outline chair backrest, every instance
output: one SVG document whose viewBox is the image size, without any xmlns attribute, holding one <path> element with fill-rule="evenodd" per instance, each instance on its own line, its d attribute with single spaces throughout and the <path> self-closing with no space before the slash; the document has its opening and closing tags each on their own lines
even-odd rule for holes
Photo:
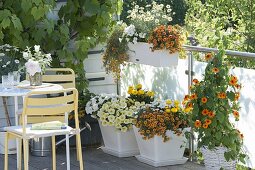
<svg viewBox="0 0 255 170">
<path fill-rule="evenodd" d="M 51 83 L 58 84 L 62 86 L 66 89 L 69 88 L 75 88 L 75 74 L 73 70 L 69 68 L 46 68 L 45 72 L 42 77 L 42 81 L 45 83 Z M 27 80 L 29 80 L 28 76 L 27 75 Z"/>
<path fill-rule="evenodd" d="M 79 128 L 78 113 L 78 93 L 76 89 L 74 88 L 69 88 L 71 89 L 67 89 L 55 91 L 42 92 L 44 91 L 38 92 L 34 91 L 25 96 L 24 101 L 24 103 L 22 115 L 22 124 L 25 125 L 28 123 L 28 117 L 29 119 L 29 123 L 33 122 L 34 123 L 38 123 L 56 120 L 61 120 L 59 121 L 65 122 L 66 117 L 64 117 L 69 115 L 65 113 L 67 113 L 74 112 L 75 122 L 76 128 Z M 52 96 L 49 98 L 45 98 L 45 94 L 46 95 Z"/>
</svg>

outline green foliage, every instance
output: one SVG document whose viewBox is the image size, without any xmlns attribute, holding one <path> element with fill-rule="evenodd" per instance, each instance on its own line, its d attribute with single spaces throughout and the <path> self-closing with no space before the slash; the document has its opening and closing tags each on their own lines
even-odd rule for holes
<svg viewBox="0 0 255 170">
<path fill-rule="evenodd" d="M 222 0 L 218 1 L 212 0 L 201 1 L 195 0 L 187 0 L 188 9 L 185 21 L 188 30 L 199 42 L 202 46 L 216 48 L 214 47 L 219 47 L 219 44 L 222 40 L 222 44 L 225 49 L 237 50 L 238 51 L 255 52 L 255 13 L 255 2 L 252 0 L 242 1 Z M 245 59 L 238 57 L 229 57 L 226 59 L 236 66 L 251 68 L 255 68 L 255 61 L 250 59 Z"/>
<path fill-rule="evenodd" d="M 229 149 L 225 153 L 225 157 L 227 161 L 231 159 L 233 160 L 237 159 L 244 162 L 244 156 L 242 149 L 243 140 L 243 136 L 240 131 L 236 129 L 232 122 L 230 120 L 231 117 L 234 117 L 237 122 L 239 119 L 239 103 L 238 101 L 240 93 L 240 86 L 237 77 L 229 74 L 229 70 L 228 63 L 224 61 L 225 54 L 225 50 L 221 50 L 216 54 L 214 55 L 212 59 L 208 57 L 209 62 L 205 70 L 205 74 L 203 80 L 199 82 L 197 79 L 193 80 L 194 84 L 191 89 L 192 94 L 190 102 L 193 106 L 192 117 L 192 121 L 191 126 L 195 128 L 193 129 L 198 132 L 198 147 L 204 146 L 208 146 L 209 150 L 219 146 L 223 146 Z"/>
<path fill-rule="evenodd" d="M 154 0 L 155 2 L 164 4 L 166 7 L 166 5 L 170 5 L 172 9 L 175 14 L 174 13 L 173 20 L 169 23 L 172 25 L 176 24 L 183 25 L 184 25 L 184 20 L 187 9 L 187 6 L 185 0 Z M 132 9 L 133 7 L 132 3 L 137 3 L 137 5 L 142 6 L 146 6 L 147 4 L 151 4 L 153 0 L 124 0 L 123 9 L 123 11 L 121 15 L 121 19 L 128 24 L 129 24 L 129 22 L 126 18 L 128 15 L 127 11 Z"/>
<path fill-rule="evenodd" d="M 44 53 L 51 53 L 53 58 L 52 67 L 69 67 L 75 70 L 77 77 L 77 88 L 83 91 L 87 84 L 85 78 L 83 62 L 87 55 L 88 49 L 94 46 L 99 42 L 105 41 L 108 33 L 114 23 L 113 16 L 115 14 L 118 0 L 68 0 L 61 8 L 58 15 L 60 19 L 54 19 L 50 17 L 51 10 L 55 8 L 57 4 L 54 0 L 49 0 L 45 1 L 41 0 L 9 0 L 0 2 L 0 44 L 8 43 L 19 47 L 24 50 L 26 46 L 40 45 Z"/>
</svg>

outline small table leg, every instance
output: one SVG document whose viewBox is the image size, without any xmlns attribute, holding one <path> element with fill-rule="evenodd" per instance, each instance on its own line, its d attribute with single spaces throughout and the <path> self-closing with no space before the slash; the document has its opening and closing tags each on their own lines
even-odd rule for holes
<svg viewBox="0 0 255 170">
<path fill-rule="evenodd" d="M 14 104 L 15 110 L 14 108 L 15 120 L 15 125 L 19 125 L 19 120 L 17 110 L 18 112 L 18 96 L 14 96 Z M 21 168 L 21 164 L 20 166 L 19 164 L 20 160 L 19 162 L 20 157 L 18 156 L 20 156 L 19 152 L 21 152 L 19 149 L 19 139 L 16 139 L 16 144 L 17 158 L 17 169 Z"/>
</svg>

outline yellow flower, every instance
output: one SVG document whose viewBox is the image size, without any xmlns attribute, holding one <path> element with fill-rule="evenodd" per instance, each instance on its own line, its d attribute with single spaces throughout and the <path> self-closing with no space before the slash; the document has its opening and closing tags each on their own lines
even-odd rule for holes
<svg viewBox="0 0 255 170">
<path fill-rule="evenodd" d="M 142 89 L 142 85 L 141 84 L 137 84 L 136 87 L 137 90 Z"/>
<path fill-rule="evenodd" d="M 133 86 L 129 86 L 128 88 L 128 92 L 130 90 L 132 90 L 135 88 Z"/>
<path fill-rule="evenodd" d="M 175 113 L 179 110 L 178 109 L 174 107 L 170 110 L 174 113 Z"/>
<path fill-rule="evenodd" d="M 166 102 L 167 105 L 169 105 L 173 102 L 169 99 L 167 99 Z"/>
<path fill-rule="evenodd" d="M 166 113 L 170 113 L 171 111 L 171 110 L 167 108 L 166 110 L 165 108 Z"/>
<path fill-rule="evenodd" d="M 139 95 L 143 95 L 144 94 L 144 90 L 141 90 L 141 88 L 138 92 Z"/>
<path fill-rule="evenodd" d="M 176 101 L 175 99 L 174 104 L 176 107 L 178 106 L 180 102 L 177 100 Z"/>
<path fill-rule="evenodd" d="M 188 107 L 184 109 L 184 112 L 188 113 L 189 112 L 190 112 L 192 108 Z"/>
<path fill-rule="evenodd" d="M 132 94 L 132 91 L 134 90 L 130 89 L 128 90 L 128 94 Z"/>
<path fill-rule="evenodd" d="M 148 96 L 153 97 L 154 96 L 154 92 L 152 91 L 148 91 L 147 94 Z"/>
<path fill-rule="evenodd" d="M 139 94 L 138 93 L 138 91 L 136 90 L 132 90 L 132 94 L 135 95 Z"/>
</svg>

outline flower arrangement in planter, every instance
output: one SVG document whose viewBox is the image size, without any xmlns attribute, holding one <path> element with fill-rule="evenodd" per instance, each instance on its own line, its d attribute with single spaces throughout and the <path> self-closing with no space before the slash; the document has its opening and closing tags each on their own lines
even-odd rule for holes
<svg viewBox="0 0 255 170">
<path fill-rule="evenodd" d="M 135 86 L 129 86 L 127 93 L 131 96 L 127 97 L 133 100 L 133 101 L 137 101 L 143 103 L 143 104 L 147 104 L 151 103 L 154 99 L 154 92 L 152 91 L 142 89 L 142 84 L 138 84 Z"/>
<path fill-rule="evenodd" d="M 224 50 L 220 50 L 217 54 L 206 54 L 205 59 L 209 62 L 206 68 L 204 77 L 202 81 L 194 79 L 191 88 L 191 94 L 186 104 L 193 108 L 191 116 L 192 120 L 191 125 L 198 134 L 198 146 L 201 150 L 205 159 L 205 164 L 207 169 L 218 168 L 235 169 L 235 167 L 237 160 L 244 162 L 245 155 L 242 150 L 243 136 L 235 127 L 230 118 L 231 117 L 235 118 L 235 122 L 239 120 L 239 104 L 238 100 L 240 96 L 240 92 L 241 86 L 236 76 L 229 74 L 229 68 L 227 63 L 224 63 L 223 59 L 225 54 Z"/>
<path fill-rule="evenodd" d="M 152 51 L 157 50 L 161 50 L 165 49 L 170 51 L 168 52 L 171 54 L 177 52 L 178 52 L 181 50 L 182 46 L 184 40 L 181 34 L 181 27 L 177 25 L 174 26 L 170 25 L 166 26 L 164 25 L 160 25 L 155 28 L 150 35 L 148 41 L 148 43 L 153 44 L 152 48 L 151 46 Z"/>
<path fill-rule="evenodd" d="M 130 21 L 128 25 L 121 23 L 121 27 L 117 26 L 111 35 L 107 44 L 106 51 L 103 58 L 104 64 L 109 72 L 117 73 L 117 78 L 121 77 L 120 76 L 120 65 L 125 65 L 126 62 L 134 62 L 134 63 L 151 65 L 157 67 L 164 67 L 174 65 L 176 65 L 178 61 L 178 57 L 171 57 L 168 51 L 169 49 L 171 53 L 180 49 L 183 38 L 179 37 L 182 33 L 182 29 L 178 26 L 168 27 L 169 23 L 172 19 L 173 14 L 170 5 L 157 4 L 157 3 L 153 1 L 152 4 L 148 4 L 143 7 L 141 7 L 135 4 L 133 10 L 128 11 L 129 15 L 127 17 Z M 153 48 L 152 44 L 148 44 L 149 38 L 155 36 L 153 33 L 156 28 L 161 25 L 169 28 L 173 28 L 173 31 L 168 29 L 164 32 L 167 33 L 168 40 L 166 43 L 165 48 L 155 51 L 158 48 Z M 157 39 L 161 36 L 157 35 Z M 106 66 L 108 62 L 109 66 Z M 167 39 L 162 39 L 163 41 Z"/>
<path fill-rule="evenodd" d="M 137 143 L 135 139 L 134 133 L 132 129 L 133 119 L 134 121 L 133 114 L 134 112 L 141 107 L 142 104 L 138 102 L 135 103 L 133 100 L 124 98 L 119 96 L 109 96 L 96 96 L 89 101 L 86 106 L 86 112 L 90 114 L 91 113 L 93 117 L 98 119 L 100 127 L 104 142 L 104 147 L 101 147 L 104 152 L 120 157 L 124 157 L 133 156 L 139 154 Z"/>
<path fill-rule="evenodd" d="M 31 86 L 35 86 L 43 84 L 42 83 L 42 75 L 44 72 L 46 67 L 49 66 L 50 66 L 52 60 L 51 55 L 52 54 L 45 54 L 41 51 L 40 46 L 41 45 L 35 45 L 34 48 L 33 52 L 32 52 L 30 47 L 27 47 L 23 52 L 23 58 L 27 61 L 25 64 L 26 71 L 29 75 L 30 83 Z"/>
<path fill-rule="evenodd" d="M 187 140 L 184 134 L 187 131 L 189 131 L 188 124 L 188 114 L 191 110 L 188 108 L 182 108 L 179 101 L 165 100 L 167 101 L 154 101 L 144 109 L 141 109 L 136 115 L 136 122 L 134 126 L 134 129 L 140 152 L 140 154 L 137 159 L 145 163 L 147 163 L 153 166 L 161 166 L 179 164 L 185 163 L 188 159 L 183 157 L 185 147 Z"/>
</svg>

